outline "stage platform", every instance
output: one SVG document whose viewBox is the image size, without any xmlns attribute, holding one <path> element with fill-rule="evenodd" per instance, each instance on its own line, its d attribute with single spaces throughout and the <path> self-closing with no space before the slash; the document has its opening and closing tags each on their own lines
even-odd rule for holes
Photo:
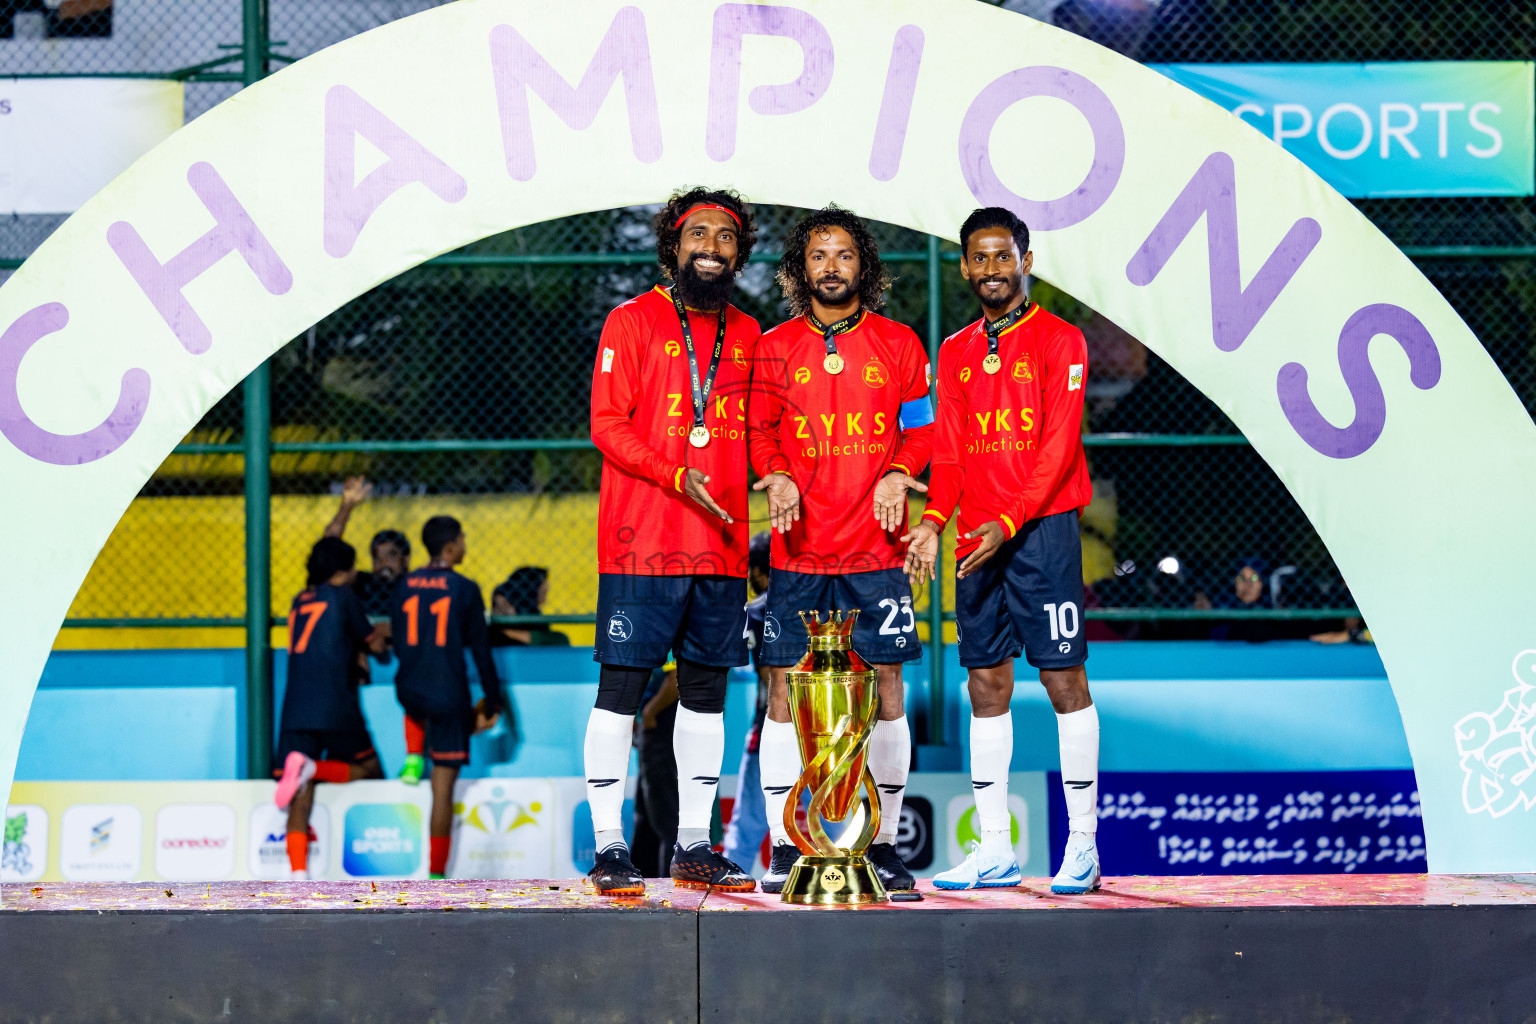
<svg viewBox="0 0 1536 1024">
<path fill-rule="evenodd" d="M 773 896 L 697 892 L 654 881 L 644 899 L 604 900 L 576 881 L 42 884 L 0 886 L 0 1021 L 459 1022 L 490 1021 L 799 1022 L 1277 1022 L 1530 1021 L 1536 1014 L 1536 877 L 1532 876 L 1286 875 L 1113 878 L 1090 897 L 1053 897 L 1045 880 L 1028 880 L 1020 889 L 943 893 L 923 884 L 924 902 L 829 910 L 784 907 Z"/>
</svg>

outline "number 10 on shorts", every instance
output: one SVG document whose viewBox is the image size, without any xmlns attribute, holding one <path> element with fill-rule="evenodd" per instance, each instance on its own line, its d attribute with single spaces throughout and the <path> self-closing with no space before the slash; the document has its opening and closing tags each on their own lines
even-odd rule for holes
<svg viewBox="0 0 1536 1024">
<path fill-rule="evenodd" d="M 1042 609 L 1047 615 L 1050 626 L 1052 641 L 1074 638 L 1079 633 L 1080 623 L 1078 606 L 1073 602 L 1065 602 L 1058 604 L 1045 604 Z"/>
</svg>

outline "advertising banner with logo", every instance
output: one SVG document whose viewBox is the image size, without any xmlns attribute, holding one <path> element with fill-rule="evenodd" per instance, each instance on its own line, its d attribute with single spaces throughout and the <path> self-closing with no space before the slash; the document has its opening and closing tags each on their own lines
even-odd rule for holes
<svg viewBox="0 0 1536 1024">
<path fill-rule="evenodd" d="M 77 209 L 109 182 L 183 125 L 183 83 L 176 81 L 102 78 L 0 78 L 0 214 L 68 213 Z"/>
<path fill-rule="evenodd" d="M 1105 869 L 1110 874 L 1144 874 L 1423 873 L 1426 869 L 1424 833 L 1417 783 L 1413 771 L 1154 773 L 1109 772 L 1101 774 L 1098 842 Z M 1058 859 L 1066 841 L 1066 815 L 1059 774 L 1050 774 L 1052 853 Z"/>
<path fill-rule="evenodd" d="M 60 621 L 123 510 L 211 407 L 287 342 L 349 301 L 431 257 L 514 227 L 579 213 L 660 201 L 687 182 L 734 187 L 757 203 L 817 207 L 835 199 L 867 217 L 951 240 L 974 207 L 1005 204 L 1030 224 L 1035 273 L 1142 340 L 1228 416 L 1308 514 L 1373 629 L 1413 755 L 1433 871 L 1536 870 L 1536 812 L 1530 714 L 1536 681 L 1536 547 L 1508 541 L 1536 532 L 1536 424 L 1471 330 L 1410 260 L 1320 176 L 1245 123 L 1165 76 L 1072 34 L 973 0 L 801 0 L 767 5 L 696 0 L 462 0 L 393 22 L 286 66 L 177 131 L 81 207 L 0 288 L 0 471 L 13 500 L 0 504 L 0 535 L 63 539 L 15 549 L 0 612 L 0 791 L 9 786 L 30 704 Z M 1440 162 L 1442 122 L 1446 162 L 1524 160 L 1508 191 L 1530 191 L 1530 113 L 1511 92 L 1444 91 L 1304 97 L 1314 134 L 1339 102 L 1321 137 L 1342 153 L 1373 133 L 1357 160 Z M 359 856 L 405 858 L 407 821 L 375 822 Z M 817 174 L 806 174 L 806 139 L 842 139 L 818 154 Z M 1468 503 L 1502 530 L 1468 530 Z M 1499 87 L 1531 93 L 1529 68 Z M 1368 184 L 1401 195 L 1402 177 Z M 1303 118 L 1282 113 L 1281 129 L 1298 131 Z"/>
<path fill-rule="evenodd" d="M 1343 195 L 1351 197 L 1532 195 L 1536 188 L 1536 113 L 1533 109 L 1534 64 L 1527 62 L 1419 62 L 1415 63 L 1228 65 L 1148 65 L 1238 116 L 1293 154 Z"/>
</svg>

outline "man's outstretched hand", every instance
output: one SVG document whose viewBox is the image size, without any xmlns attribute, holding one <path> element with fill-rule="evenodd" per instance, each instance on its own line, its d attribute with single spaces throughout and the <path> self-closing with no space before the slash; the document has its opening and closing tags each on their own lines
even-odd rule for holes
<svg viewBox="0 0 1536 1024">
<path fill-rule="evenodd" d="M 901 528 L 907 512 L 907 494 L 910 489 L 926 493 L 928 486 L 900 470 L 888 473 L 878 482 L 873 495 L 873 515 L 887 533 Z"/>
<path fill-rule="evenodd" d="M 929 521 L 924 520 L 899 539 L 908 545 L 904 569 L 913 589 L 923 585 L 930 579 L 936 579 L 936 561 L 939 549 L 941 531 Z"/>
<path fill-rule="evenodd" d="M 754 490 L 767 492 L 770 528 L 787 534 L 794 522 L 799 520 L 801 502 L 798 487 L 790 475 L 775 472 L 760 479 L 752 486 Z"/>
<path fill-rule="evenodd" d="M 705 487 L 710 481 L 710 477 L 697 468 L 690 468 L 686 471 L 684 483 L 684 494 L 727 523 L 734 523 L 733 519 L 724 509 L 719 506 Z"/>
<path fill-rule="evenodd" d="M 964 535 L 965 540 L 981 538 L 982 543 L 967 556 L 958 569 L 957 578 L 964 578 L 988 561 L 1008 537 L 1000 521 L 993 520 Z"/>
</svg>

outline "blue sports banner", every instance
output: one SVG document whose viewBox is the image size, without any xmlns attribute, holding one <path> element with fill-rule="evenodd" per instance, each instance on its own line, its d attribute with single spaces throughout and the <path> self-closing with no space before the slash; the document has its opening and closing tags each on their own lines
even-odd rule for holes
<svg viewBox="0 0 1536 1024">
<path fill-rule="evenodd" d="M 1412 770 L 1365 771 L 1173 773 L 1102 773 L 1100 783 L 1098 843 L 1105 872 L 1110 875 L 1393 873 L 1426 871 L 1426 856 L 1418 787 Z M 1051 846 L 1055 860 L 1065 846 L 1067 816 L 1058 772 L 1049 778 Z"/>
<path fill-rule="evenodd" d="M 1529 62 L 1419 62 L 1370 64 L 1150 65 L 1156 70 L 1233 113 L 1289 151 L 1346 197 L 1490 195 L 1532 195 L 1536 188 L 1533 178 L 1533 64 Z"/>
</svg>

